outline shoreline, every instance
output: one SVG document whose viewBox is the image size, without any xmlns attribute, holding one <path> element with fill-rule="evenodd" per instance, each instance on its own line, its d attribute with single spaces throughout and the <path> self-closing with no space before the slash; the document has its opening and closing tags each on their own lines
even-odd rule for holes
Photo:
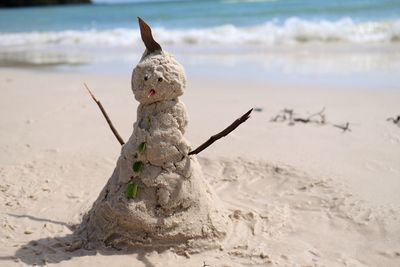
<svg viewBox="0 0 400 267">
<path fill-rule="evenodd" d="M 330 87 L 345 89 L 349 88 L 393 90 L 399 90 L 400 79 L 398 74 L 400 70 L 400 44 L 376 45 L 322 44 L 306 44 L 294 46 L 274 47 L 250 46 L 233 49 L 197 48 L 166 46 L 167 51 L 174 51 L 175 56 L 185 67 L 189 80 L 198 80 L 207 79 L 211 80 L 230 79 L 239 82 L 243 80 L 251 80 L 257 83 L 273 83 L 281 86 L 322 87 L 326 88 Z M 82 50 L 72 50 L 67 53 L 59 49 L 46 51 L 42 49 L 22 53 L 2 51 L 0 55 L 0 68 L 6 70 L 11 68 L 27 70 L 31 69 L 44 72 L 111 75 L 131 75 L 132 67 L 141 56 L 141 52 L 129 49 L 101 48 L 91 50 L 87 48 Z"/>
</svg>

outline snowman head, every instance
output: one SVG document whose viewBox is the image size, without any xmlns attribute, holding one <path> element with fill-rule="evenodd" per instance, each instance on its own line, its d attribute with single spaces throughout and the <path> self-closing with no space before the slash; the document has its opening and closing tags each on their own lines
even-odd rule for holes
<svg viewBox="0 0 400 267">
<path fill-rule="evenodd" d="M 146 47 L 146 49 L 140 61 L 133 71 L 131 85 L 136 100 L 143 104 L 148 104 L 156 102 L 174 99 L 182 95 L 186 84 L 186 79 L 183 67 L 167 52 L 162 51 L 161 47 L 153 38 L 151 29 L 142 19 L 138 18 L 142 39 Z"/>
</svg>

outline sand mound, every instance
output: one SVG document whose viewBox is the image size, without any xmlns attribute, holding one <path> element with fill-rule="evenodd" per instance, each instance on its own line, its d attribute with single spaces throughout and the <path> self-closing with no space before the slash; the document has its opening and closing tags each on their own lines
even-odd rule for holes
<svg viewBox="0 0 400 267">
<path fill-rule="evenodd" d="M 126 185 L 132 175 L 131 167 L 136 159 L 131 157 L 132 147 L 136 148 L 135 138 L 132 138 L 124 147 L 116 169 L 90 210 L 83 220 L 78 232 L 86 248 L 98 248 L 103 246 L 121 249 L 143 248 L 148 247 L 152 249 L 166 249 L 173 248 L 175 252 L 180 253 L 196 252 L 219 247 L 218 240 L 224 237 L 228 221 L 219 199 L 215 197 L 214 192 L 203 178 L 202 172 L 196 157 L 184 157 L 182 165 L 190 171 L 190 175 L 183 179 L 177 174 L 180 161 L 171 167 L 157 167 L 148 163 L 144 164 L 142 174 L 133 180 L 139 185 L 140 192 L 133 200 L 126 197 Z M 168 201 L 160 200 L 159 192 L 171 184 L 175 187 L 169 190 Z M 149 176 L 145 171 L 150 170 L 159 169 L 153 176 Z"/>
</svg>

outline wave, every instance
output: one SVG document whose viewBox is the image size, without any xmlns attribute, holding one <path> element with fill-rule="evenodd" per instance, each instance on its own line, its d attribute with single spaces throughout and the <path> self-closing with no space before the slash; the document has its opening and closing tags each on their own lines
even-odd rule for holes
<svg viewBox="0 0 400 267">
<path fill-rule="evenodd" d="M 157 40 L 162 44 L 175 45 L 222 45 L 226 46 L 247 45 L 292 45 L 309 42 L 330 43 L 334 42 L 355 43 L 388 43 L 400 41 L 400 20 L 360 22 L 356 22 L 349 18 L 345 18 L 335 21 L 309 21 L 297 18 L 290 18 L 281 23 L 274 21 L 269 21 L 257 26 L 245 27 L 238 27 L 231 25 L 226 25 L 210 28 L 188 29 L 175 29 L 157 28 L 153 30 Z M 94 30 L 76 31 L 70 30 L 55 32 L 0 33 L 0 48 L 6 48 L 22 46 L 37 46 L 56 45 L 79 46 L 96 46 L 129 47 L 140 45 L 141 41 L 137 29 L 129 29 L 120 28 L 109 30 Z"/>
</svg>

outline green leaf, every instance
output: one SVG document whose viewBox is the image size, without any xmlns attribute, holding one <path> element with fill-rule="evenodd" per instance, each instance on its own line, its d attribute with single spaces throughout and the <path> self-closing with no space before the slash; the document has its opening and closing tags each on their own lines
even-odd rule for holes
<svg viewBox="0 0 400 267">
<path fill-rule="evenodd" d="M 143 154 L 145 151 L 147 147 L 147 146 L 146 142 L 141 143 L 138 147 L 138 149 L 139 153 Z"/>
<path fill-rule="evenodd" d="M 132 181 L 128 183 L 126 190 L 126 194 L 128 198 L 136 198 L 138 191 L 138 185 Z"/>
<path fill-rule="evenodd" d="M 140 172 L 143 166 L 143 163 L 140 161 L 138 161 L 134 163 L 133 166 L 133 171 L 136 172 Z"/>
</svg>

